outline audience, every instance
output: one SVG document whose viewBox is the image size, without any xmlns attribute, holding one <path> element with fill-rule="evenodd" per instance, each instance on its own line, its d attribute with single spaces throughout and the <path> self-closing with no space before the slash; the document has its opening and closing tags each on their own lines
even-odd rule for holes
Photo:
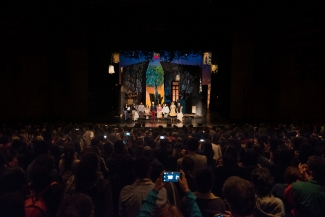
<svg viewBox="0 0 325 217">
<path fill-rule="evenodd" d="M 63 123 L 50 123 L 4 124 L 0 129 L 0 216 L 30 216 L 30 211 L 24 215 L 23 201 L 30 201 L 29 197 L 42 198 L 48 216 L 135 216 L 145 214 L 160 216 L 211 216 L 222 213 L 225 217 L 248 216 L 325 216 L 324 204 L 325 200 L 324 125 L 307 123 L 281 123 L 273 125 L 268 123 L 238 124 L 202 128 L 190 126 L 176 127 L 165 129 L 161 127 L 156 129 L 113 127 L 97 124 Z M 162 171 L 178 171 L 183 170 L 179 183 L 162 183 L 153 191 Z M 151 208 L 142 210 L 141 204 L 147 204 Z M 185 193 L 182 185 L 182 179 L 186 181 Z M 124 132 L 130 132 L 130 136 L 126 137 Z"/>
</svg>

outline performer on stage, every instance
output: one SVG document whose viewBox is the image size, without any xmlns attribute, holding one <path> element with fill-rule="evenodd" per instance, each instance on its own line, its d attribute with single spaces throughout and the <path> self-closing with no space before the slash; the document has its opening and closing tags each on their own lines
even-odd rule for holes
<svg viewBox="0 0 325 217">
<path fill-rule="evenodd" d="M 146 119 L 149 119 L 150 112 L 150 108 L 148 104 L 145 109 Z"/>
<path fill-rule="evenodd" d="M 167 118 L 170 111 L 168 106 L 166 105 L 168 104 L 164 104 L 162 111 L 164 118 Z"/>
<path fill-rule="evenodd" d="M 161 105 L 162 104 L 158 104 L 157 109 L 157 119 L 159 122 L 162 117 L 162 109 L 163 109 Z"/>
<path fill-rule="evenodd" d="M 177 110 L 177 118 L 181 123 L 183 120 L 183 115 L 182 111 L 183 107 L 181 105 Z"/>
<path fill-rule="evenodd" d="M 124 115 L 126 121 L 129 117 L 130 112 L 130 108 L 127 103 L 126 103 L 124 107 Z"/>
<path fill-rule="evenodd" d="M 176 107 L 174 103 L 175 102 L 172 102 L 170 108 L 170 114 L 169 115 L 171 119 L 171 121 L 172 123 L 175 119 L 177 115 Z"/>
<path fill-rule="evenodd" d="M 150 108 L 151 116 L 151 120 L 154 121 L 156 120 L 156 113 L 157 109 L 155 104 L 153 101 L 152 104 Z"/>
<path fill-rule="evenodd" d="M 139 116 L 137 111 L 137 107 L 136 104 L 133 104 L 132 109 L 132 117 L 133 121 L 134 121 L 138 120 Z"/>
<path fill-rule="evenodd" d="M 139 105 L 138 106 L 138 110 L 137 108 L 139 116 L 141 118 L 143 118 L 143 113 L 144 115 L 145 108 L 142 102 L 141 101 Z"/>
</svg>

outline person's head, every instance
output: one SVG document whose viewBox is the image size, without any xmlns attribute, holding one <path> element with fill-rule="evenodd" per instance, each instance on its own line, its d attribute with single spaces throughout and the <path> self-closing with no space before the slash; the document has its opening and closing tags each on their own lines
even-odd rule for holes
<svg viewBox="0 0 325 217">
<path fill-rule="evenodd" d="M 91 141 L 91 146 L 99 146 L 100 142 L 101 141 L 97 138 L 93 138 Z"/>
<path fill-rule="evenodd" d="M 182 162 L 182 168 L 184 172 L 185 173 L 192 172 L 195 166 L 195 162 L 194 159 L 193 159 L 189 156 L 184 156 Z"/>
<path fill-rule="evenodd" d="M 136 146 L 139 147 L 143 147 L 144 145 L 144 139 L 142 138 L 137 138 L 135 142 Z"/>
<path fill-rule="evenodd" d="M 85 183 L 90 183 L 95 180 L 97 179 L 97 171 L 99 170 L 99 166 L 100 160 L 99 162 L 99 157 L 96 153 L 92 152 L 88 152 L 83 155 L 82 156 L 80 161 L 77 166 L 75 173 L 75 178 L 77 186 L 81 186 Z"/>
<path fill-rule="evenodd" d="M 307 162 L 308 170 L 311 174 L 314 180 L 315 180 L 323 184 L 325 181 L 325 159 L 322 157 L 316 156 L 313 156 L 309 157 Z"/>
<path fill-rule="evenodd" d="M 296 181 L 301 179 L 301 175 L 298 168 L 297 167 L 289 166 L 288 168 L 287 166 L 285 173 L 284 178 L 287 184 L 292 184 L 290 183 L 296 182 Z"/>
<path fill-rule="evenodd" d="M 182 213 L 180 211 L 176 206 L 168 204 L 166 204 L 158 211 L 156 216 L 159 217 L 183 217 Z"/>
<path fill-rule="evenodd" d="M 202 193 L 209 193 L 212 187 L 213 183 L 213 174 L 210 168 L 206 167 L 208 168 L 201 169 L 197 171 L 195 177 L 195 181 L 197 188 L 198 191 Z"/>
<path fill-rule="evenodd" d="M 164 167 L 161 163 L 157 161 L 158 162 L 155 162 L 151 163 L 150 178 L 152 181 L 153 182 L 154 182 L 159 178 L 161 173 L 164 169 Z"/>
<path fill-rule="evenodd" d="M 148 162 L 152 162 L 155 158 L 152 148 L 149 146 L 145 146 L 143 152 L 143 156 L 144 156 L 150 161 Z"/>
<path fill-rule="evenodd" d="M 69 145 L 64 148 L 64 154 L 63 158 L 65 169 L 70 169 L 75 156 L 75 150 L 73 146 Z"/>
<path fill-rule="evenodd" d="M 252 184 L 257 195 L 262 197 L 265 196 L 270 193 L 271 190 L 273 185 L 273 178 L 268 168 L 257 168 L 253 170 L 251 176 Z"/>
<path fill-rule="evenodd" d="M 124 145 L 123 140 L 117 140 L 114 144 L 114 153 L 117 154 L 122 154 L 125 150 L 125 143 Z"/>
<path fill-rule="evenodd" d="M 44 154 L 49 154 L 50 150 L 50 146 L 49 142 L 42 140 L 38 141 L 35 141 L 34 145 L 34 149 L 37 156 Z"/>
<path fill-rule="evenodd" d="M 255 207 L 255 193 L 251 183 L 237 176 L 230 176 L 224 183 L 222 191 L 226 201 L 234 217 L 241 216 L 252 215 L 253 212 Z"/>
<path fill-rule="evenodd" d="M 149 176 L 150 167 L 150 163 L 147 157 L 141 156 L 140 156 L 136 158 L 134 164 L 134 170 L 137 177 L 137 178 L 141 179 L 148 178 Z"/>
<path fill-rule="evenodd" d="M 73 195 L 68 199 L 67 203 L 62 212 L 62 217 L 89 217 L 93 216 L 94 212 L 94 206 L 90 197 L 84 194 L 78 193 Z"/>
<path fill-rule="evenodd" d="M 30 188 L 34 190 L 36 192 L 40 192 L 50 185 L 51 181 L 52 181 L 51 174 L 54 168 L 54 161 L 52 157 L 50 155 L 46 154 L 42 154 L 36 158 L 33 164 L 31 171 L 31 177 Z"/>
<path fill-rule="evenodd" d="M 189 151 L 195 152 L 195 150 L 196 152 L 199 146 L 199 140 L 193 137 L 189 139 L 188 142 L 188 147 Z"/>
</svg>

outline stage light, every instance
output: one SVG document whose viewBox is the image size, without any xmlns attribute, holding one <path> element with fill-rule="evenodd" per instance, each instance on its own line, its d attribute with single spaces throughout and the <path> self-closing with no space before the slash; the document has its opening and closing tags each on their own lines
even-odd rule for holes
<svg viewBox="0 0 325 217">
<path fill-rule="evenodd" d="M 114 74 L 115 73 L 114 66 L 113 65 L 109 65 L 108 72 L 110 74 Z"/>
</svg>

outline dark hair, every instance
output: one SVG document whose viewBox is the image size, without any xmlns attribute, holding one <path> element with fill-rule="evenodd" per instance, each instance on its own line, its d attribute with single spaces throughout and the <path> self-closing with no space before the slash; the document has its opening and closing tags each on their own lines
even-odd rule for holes
<svg viewBox="0 0 325 217">
<path fill-rule="evenodd" d="M 90 197 L 84 194 L 78 193 L 73 195 L 68 199 L 67 204 L 64 208 L 61 216 L 64 217 L 90 217 L 93 211 L 94 206 Z"/>
<path fill-rule="evenodd" d="M 208 168 L 200 169 L 196 172 L 195 179 L 195 181 L 198 191 L 202 193 L 207 193 L 211 190 L 213 183 L 213 174 L 210 168 L 206 167 Z"/>
<path fill-rule="evenodd" d="M 34 145 L 34 149 L 37 156 L 39 156 L 39 155 L 48 153 L 50 149 L 50 145 L 49 142 L 45 141 L 35 141 Z"/>
<path fill-rule="evenodd" d="M 83 184 L 92 182 L 93 181 L 97 179 L 97 172 L 99 169 L 99 157 L 96 153 L 92 152 L 87 152 L 89 153 L 86 153 L 82 156 L 80 161 L 77 166 L 75 174 L 76 187 L 82 186 Z"/>
<path fill-rule="evenodd" d="M 182 160 L 182 168 L 184 172 L 185 173 L 192 172 L 195 166 L 195 161 L 189 156 L 184 156 Z"/>
<path fill-rule="evenodd" d="M 246 215 L 250 215 L 253 213 L 255 206 L 255 193 L 251 183 L 237 176 L 232 176 L 227 179 L 224 183 L 223 188 L 222 190 L 226 200 L 230 205 L 231 207 L 231 212 L 236 214 L 245 216 Z"/>
<path fill-rule="evenodd" d="M 287 184 L 290 184 L 297 181 L 297 180 L 301 179 L 301 175 L 298 168 L 297 167 L 289 166 L 288 168 L 287 166 L 284 177 Z"/>
<path fill-rule="evenodd" d="M 64 164 L 64 169 L 66 170 L 70 170 L 71 168 L 72 163 L 74 160 L 75 152 L 74 147 L 69 145 L 70 146 L 66 146 L 64 150 L 63 160 Z"/>
<path fill-rule="evenodd" d="M 151 178 L 152 182 L 154 182 L 159 178 L 161 173 L 164 169 L 164 166 L 159 162 L 153 162 L 151 165 L 150 180 Z"/>
<path fill-rule="evenodd" d="M 253 170 L 251 176 L 253 186 L 257 195 L 262 197 L 265 196 L 270 193 L 271 190 L 273 185 L 273 177 L 272 177 L 269 169 L 267 168 L 257 168 Z"/>
<path fill-rule="evenodd" d="M 91 146 L 99 146 L 100 142 L 101 141 L 97 138 L 93 138 L 91 141 Z"/>
<path fill-rule="evenodd" d="M 135 173 L 137 177 L 137 178 L 141 179 L 148 178 L 150 168 L 150 164 L 148 158 L 143 156 L 139 156 L 139 157 L 135 159 L 134 166 Z"/>
<path fill-rule="evenodd" d="M 52 180 L 51 175 L 52 170 L 53 172 L 54 166 L 54 161 L 50 155 L 48 154 L 42 154 L 36 158 L 32 166 L 31 173 L 31 177 L 30 188 L 32 189 L 37 193 L 41 192 L 43 190 L 50 185 Z"/>
<path fill-rule="evenodd" d="M 187 143 L 187 144 L 189 151 L 195 151 L 197 150 L 199 146 L 199 142 L 198 139 L 194 138 L 190 138 Z"/>
<path fill-rule="evenodd" d="M 312 172 L 313 179 L 319 182 L 323 185 L 325 181 L 325 159 L 322 157 L 316 156 L 312 156 L 310 157 L 309 157 L 307 162 L 308 168 L 308 170 Z"/>
<path fill-rule="evenodd" d="M 114 144 L 114 153 L 118 154 L 122 154 L 123 153 L 125 149 L 125 145 L 122 140 L 117 140 Z"/>
</svg>

